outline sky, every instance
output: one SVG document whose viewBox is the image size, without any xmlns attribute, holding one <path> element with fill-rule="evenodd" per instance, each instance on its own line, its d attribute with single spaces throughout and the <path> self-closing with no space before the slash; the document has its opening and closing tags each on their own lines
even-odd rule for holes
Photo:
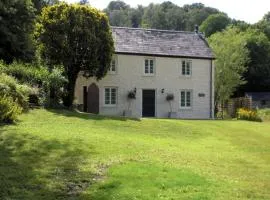
<svg viewBox="0 0 270 200">
<path fill-rule="evenodd" d="M 266 13 L 270 11 L 270 0 L 170 0 L 172 2 L 180 6 L 187 4 L 197 3 L 198 2 L 202 3 L 206 6 L 214 7 L 228 14 L 232 18 L 245 21 L 249 23 L 255 23 L 259 21 Z M 128 4 L 132 7 L 136 7 L 138 4 L 146 6 L 150 3 L 161 3 L 168 0 L 122 0 Z M 111 0 L 89 0 L 90 4 L 95 7 L 102 10 L 106 7 Z M 78 2 L 80 0 L 64 0 L 70 3 Z"/>
</svg>

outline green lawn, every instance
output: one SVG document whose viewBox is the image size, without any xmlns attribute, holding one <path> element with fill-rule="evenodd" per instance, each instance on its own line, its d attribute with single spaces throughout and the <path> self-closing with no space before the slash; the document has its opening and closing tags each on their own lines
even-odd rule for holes
<svg viewBox="0 0 270 200">
<path fill-rule="evenodd" d="M 270 122 L 259 123 L 233 120 L 227 121 L 175 120 L 155 119 L 127 120 L 120 118 L 109 118 L 66 111 L 45 110 L 41 109 L 22 115 L 17 125 L 6 125 L 0 127 L 0 199 L 33 199 L 37 200 L 64 199 L 123 200 L 156 200 L 191 199 L 204 200 L 211 199 L 215 200 L 252 199 L 270 199 Z"/>
</svg>

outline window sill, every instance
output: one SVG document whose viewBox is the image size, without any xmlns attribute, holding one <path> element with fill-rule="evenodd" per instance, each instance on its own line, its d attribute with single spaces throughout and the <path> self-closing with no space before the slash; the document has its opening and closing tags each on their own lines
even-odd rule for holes
<svg viewBox="0 0 270 200">
<path fill-rule="evenodd" d="M 114 108 L 118 106 L 116 104 L 112 105 L 105 105 L 104 103 L 103 107 L 110 108 Z"/>
<path fill-rule="evenodd" d="M 143 74 L 143 76 L 151 77 L 155 76 L 155 74 Z"/>
<path fill-rule="evenodd" d="M 189 75 L 179 75 L 180 78 L 185 78 L 189 79 L 193 76 Z"/>
<path fill-rule="evenodd" d="M 192 110 L 192 107 L 181 107 L 180 106 L 179 111 L 187 110 L 188 111 Z"/>
</svg>

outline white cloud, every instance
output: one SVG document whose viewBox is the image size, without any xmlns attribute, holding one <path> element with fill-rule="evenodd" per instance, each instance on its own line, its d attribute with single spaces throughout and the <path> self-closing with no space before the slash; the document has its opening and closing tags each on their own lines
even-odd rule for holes
<svg viewBox="0 0 270 200">
<path fill-rule="evenodd" d="M 215 0 L 170 0 L 174 3 L 180 6 L 182 6 L 185 4 L 189 4 L 199 2 L 201 2 L 207 6 L 213 7 L 218 9 L 226 13 L 232 18 L 238 19 L 239 20 L 243 20 L 250 23 L 254 23 L 260 20 L 263 16 L 265 14 L 269 11 L 270 11 L 270 0 Z M 156 3 L 160 3 L 166 0 L 144 0 L 143 2 L 140 0 L 122 0 L 133 7 L 139 4 L 146 5 L 147 5 L 152 2 Z M 90 4 L 95 7 L 99 9 L 101 9 L 105 8 L 109 4 L 110 0 L 89 0 Z M 77 2 L 80 0 L 64 0 L 71 3 Z"/>
</svg>

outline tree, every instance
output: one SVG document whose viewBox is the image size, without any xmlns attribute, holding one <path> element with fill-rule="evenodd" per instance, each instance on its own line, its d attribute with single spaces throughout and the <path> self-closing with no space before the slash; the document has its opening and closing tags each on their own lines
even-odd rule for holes
<svg viewBox="0 0 270 200">
<path fill-rule="evenodd" d="M 223 106 L 224 104 L 230 97 L 235 91 L 237 87 L 245 83 L 243 77 L 243 73 L 247 70 L 248 56 L 248 50 L 245 44 L 245 36 L 243 32 L 236 28 L 229 27 L 225 31 L 216 33 L 214 34 L 208 39 L 209 43 L 213 50 L 216 58 L 215 63 L 215 105 L 221 104 Z"/>
<path fill-rule="evenodd" d="M 253 92 L 258 92 L 269 91 L 270 89 L 270 42 L 264 33 L 259 30 L 250 28 L 245 31 L 246 42 L 246 46 L 249 51 L 249 55 L 250 61 L 248 64 L 247 70 L 243 75 L 245 79 L 247 82 L 246 84 L 240 87 L 239 91 L 240 93 L 252 91 Z"/>
<path fill-rule="evenodd" d="M 89 1 L 87 0 L 80 0 L 79 4 L 82 5 L 89 5 Z"/>
<path fill-rule="evenodd" d="M 231 22 L 231 20 L 227 15 L 222 13 L 218 13 L 218 14 L 209 15 L 207 19 L 202 23 L 200 27 L 200 31 L 204 32 L 206 37 L 208 37 L 217 32 L 221 31 L 227 27 Z"/>
<path fill-rule="evenodd" d="M 36 13 L 39 14 L 41 13 L 42 8 L 46 6 L 51 5 L 58 3 L 59 3 L 59 0 L 32 0 L 34 6 L 36 10 Z"/>
<path fill-rule="evenodd" d="M 25 61 L 31 61 L 34 57 L 35 51 L 31 34 L 33 30 L 34 21 L 35 17 L 35 10 L 30 0 L 1 0 L 0 3 L 0 59 L 1 59 L 10 64 L 13 60 L 18 59 Z"/>
<path fill-rule="evenodd" d="M 185 30 L 188 31 L 193 31 L 195 26 L 196 25 L 200 26 L 207 18 L 210 15 L 219 13 L 219 11 L 217 9 L 209 7 L 206 7 L 202 4 L 192 4 L 188 6 L 184 6 L 184 10 L 186 10 L 186 26 Z"/>
<path fill-rule="evenodd" d="M 65 3 L 61 3 L 56 5 L 44 8 L 42 11 L 39 23 L 36 26 L 36 36 L 40 45 L 41 57 L 46 60 L 50 65 L 55 64 L 61 64 L 64 68 L 64 73 L 68 81 L 64 88 L 65 95 L 63 97 L 63 102 L 65 106 L 69 107 L 73 104 L 75 83 L 78 76 L 79 72 L 83 72 L 85 77 L 96 77 L 98 80 L 105 76 L 109 68 L 113 51 L 114 51 L 113 40 L 107 16 L 103 13 L 89 6 L 81 5 L 77 4 L 69 5 Z"/>
<path fill-rule="evenodd" d="M 268 12 L 268 13 L 264 15 L 263 19 L 261 20 L 256 24 L 254 25 L 258 28 L 263 31 L 270 41 L 270 12 Z"/>
<path fill-rule="evenodd" d="M 124 10 L 130 8 L 130 6 L 124 2 L 119 0 L 115 1 L 111 1 L 108 6 L 107 8 L 109 11 L 116 10 Z"/>
</svg>

